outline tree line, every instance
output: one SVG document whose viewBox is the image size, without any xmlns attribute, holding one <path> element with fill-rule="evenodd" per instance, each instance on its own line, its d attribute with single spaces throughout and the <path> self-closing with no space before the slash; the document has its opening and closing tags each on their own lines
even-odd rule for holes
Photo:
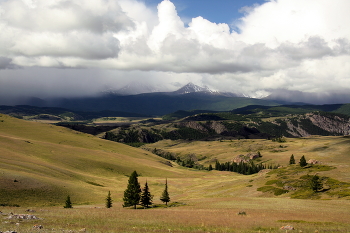
<svg viewBox="0 0 350 233">
<path fill-rule="evenodd" d="M 276 169 L 280 166 L 278 165 L 267 165 L 262 163 L 256 164 L 252 161 L 248 162 L 245 162 L 241 161 L 240 163 L 232 162 L 233 163 L 227 162 L 221 163 L 218 161 L 216 161 L 215 168 L 215 170 L 222 171 L 229 171 L 234 172 L 245 175 L 249 175 L 257 173 L 262 170 L 265 169 Z M 209 165 L 209 170 L 213 170 L 213 169 L 212 165 Z"/>
</svg>

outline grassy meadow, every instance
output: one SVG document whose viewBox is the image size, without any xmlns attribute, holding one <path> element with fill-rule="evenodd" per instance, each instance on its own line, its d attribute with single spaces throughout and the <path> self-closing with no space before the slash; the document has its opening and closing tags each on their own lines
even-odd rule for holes
<svg viewBox="0 0 350 233">
<path fill-rule="evenodd" d="M 280 227 L 291 224 L 298 232 L 350 232 L 350 195 L 348 183 L 350 183 L 350 137 L 317 137 L 288 139 L 284 144 L 267 140 L 246 140 L 193 142 L 164 140 L 147 146 L 175 153 L 181 157 L 191 153 L 196 155 L 200 162 L 206 166 L 214 164 L 216 159 L 222 162 L 232 161 L 237 155 L 260 151 L 262 156 L 258 161 L 284 166 L 276 170 L 262 172 L 251 175 L 241 175 L 237 173 L 188 169 L 173 163 L 170 167 L 164 159 L 147 151 L 56 126 L 21 120 L 0 114 L 0 210 L 3 216 L 0 226 L 0 231 L 12 230 L 19 232 L 255 232 L 281 232 Z M 135 170 L 140 174 L 139 181 L 142 188 L 147 180 L 156 207 L 148 209 L 136 209 L 122 208 L 123 193 L 127 186 L 128 176 Z M 293 191 L 279 195 L 269 191 L 258 191 L 259 188 L 269 186 L 281 190 L 280 182 L 299 182 L 303 176 L 317 174 L 325 178 L 325 189 L 330 189 L 315 195 L 309 195 L 307 190 L 298 193 Z M 303 154 L 307 159 L 315 159 L 321 161 L 321 165 L 303 169 L 296 165 L 287 166 L 292 153 L 295 157 L 297 163 Z M 166 207 L 159 199 L 163 190 L 167 178 L 172 207 Z M 39 219 L 34 220 L 9 219 L 10 213 L 36 215 Z M 107 210 L 104 205 L 108 191 L 112 191 L 113 207 Z M 63 209 L 67 194 L 72 198 L 73 209 Z M 35 224 L 43 225 L 43 229 L 32 229 Z M 244 211 L 247 215 L 237 215 Z M 36 212 L 27 212 L 28 208 Z"/>
<path fill-rule="evenodd" d="M 282 199 L 270 198 L 249 198 L 239 197 L 237 198 L 217 198 L 190 200 L 184 206 L 164 208 L 140 209 L 135 210 L 121 207 L 121 203 L 115 203 L 115 207 L 107 209 L 100 205 L 76 206 L 72 209 L 66 209 L 58 207 L 51 207 L 33 208 L 34 212 L 29 214 L 37 216 L 38 220 L 12 220 L 5 219 L 8 212 L 19 213 L 27 213 L 25 208 L 2 207 L 4 218 L 0 226 L 2 230 L 12 229 L 21 232 L 34 232 L 33 225 L 42 225 L 43 229 L 34 231 L 47 232 L 165 232 L 271 232 L 286 232 L 280 230 L 281 226 L 291 225 L 297 230 L 293 232 L 349 232 L 350 223 L 348 219 L 349 209 L 349 201 L 341 200 L 324 201 L 316 200 Z M 237 212 L 244 210 L 247 215 L 238 215 Z"/>
</svg>

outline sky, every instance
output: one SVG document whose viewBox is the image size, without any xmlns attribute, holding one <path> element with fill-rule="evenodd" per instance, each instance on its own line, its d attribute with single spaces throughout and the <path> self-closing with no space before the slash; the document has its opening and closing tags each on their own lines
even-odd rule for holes
<svg viewBox="0 0 350 233">
<path fill-rule="evenodd" d="M 130 83 L 142 83 L 155 86 L 162 91 L 175 90 L 190 82 L 216 90 L 238 93 L 247 96 L 259 98 L 270 95 L 298 101 L 308 100 L 314 103 L 350 102 L 350 13 L 350 1 L 344 0 L 162 0 L 0 0 L 0 104 L 15 103 L 16 99 L 28 96 L 34 96 L 39 98 L 85 96 L 94 95 L 107 90 L 116 90 Z"/>
</svg>

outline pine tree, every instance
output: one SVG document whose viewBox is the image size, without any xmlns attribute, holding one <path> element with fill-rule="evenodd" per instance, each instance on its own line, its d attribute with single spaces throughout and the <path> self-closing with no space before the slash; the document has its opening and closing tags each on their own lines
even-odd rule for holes
<svg viewBox="0 0 350 233">
<path fill-rule="evenodd" d="M 124 192 L 124 196 L 123 200 L 124 202 L 123 207 L 127 207 L 134 206 L 134 209 L 136 209 L 136 205 L 139 204 L 140 199 L 140 195 L 141 191 L 140 185 L 138 181 L 138 175 L 136 171 L 134 171 L 131 175 L 129 179 L 127 188 Z"/>
<path fill-rule="evenodd" d="M 317 192 L 323 188 L 323 185 L 321 180 L 319 176 L 318 175 L 314 175 L 311 180 L 310 185 L 311 189 L 315 192 Z"/>
<path fill-rule="evenodd" d="M 111 208 L 112 207 L 112 203 L 111 194 L 109 190 L 107 197 L 106 198 L 106 208 Z"/>
<path fill-rule="evenodd" d="M 238 171 L 238 167 L 237 163 L 233 162 L 232 165 L 232 172 L 237 172 Z"/>
<path fill-rule="evenodd" d="M 289 164 L 291 164 L 289 165 L 295 164 L 295 159 L 293 153 L 290 158 Z"/>
<path fill-rule="evenodd" d="M 143 191 L 141 195 L 141 199 L 140 202 L 142 206 L 148 208 L 149 205 L 152 205 L 152 199 L 153 197 L 150 192 L 149 189 L 147 182 L 146 180 L 145 187 L 144 186 Z"/>
<path fill-rule="evenodd" d="M 248 168 L 245 174 L 248 175 L 252 174 L 252 171 L 251 166 L 248 166 Z"/>
<path fill-rule="evenodd" d="M 213 169 L 212 165 L 210 164 L 208 168 L 209 171 L 212 171 Z"/>
<path fill-rule="evenodd" d="M 301 158 L 299 163 L 301 167 L 305 167 L 307 164 L 306 160 L 304 156 L 304 154 Z"/>
<path fill-rule="evenodd" d="M 220 170 L 220 166 L 221 167 L 219 162 L 217 161 L 216 160 L 215 166 L 215 170 Z"/>
<path fill-rule="evenodd" d="M 66 200 L 64 208 L 73 208 L 72 205 L 72 203 L 70 199 L 70 196 L 68 195 Z"/>
<path fill-rule="evenodd" d="M 170 203 L 170 199 L 168 191 L 167 178 L 166 181 L 165 188 L 160 199 L 161 201 L 166 203 L 166 206 L 169 201 Z"/>
</svg>

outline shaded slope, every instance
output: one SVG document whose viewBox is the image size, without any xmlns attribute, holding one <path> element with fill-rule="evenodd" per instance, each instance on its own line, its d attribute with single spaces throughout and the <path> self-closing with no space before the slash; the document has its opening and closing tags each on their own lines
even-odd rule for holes
<svg viewBox="0 0 350 233">
<path fill-rule="evenodd" d="M 272 106 L 267 106 L 253 105 L 247 106 L 233 110 L 232 112 L 238 114 L 251 114 L 258 113 L 262 115 L 279 116 L 283 116 L 289 114 L 301 114 L 318 111 L 338 113 L 350 116 L 350 104 L 329 104 L 325 105 L 288 105 Z"/>
</svg>

